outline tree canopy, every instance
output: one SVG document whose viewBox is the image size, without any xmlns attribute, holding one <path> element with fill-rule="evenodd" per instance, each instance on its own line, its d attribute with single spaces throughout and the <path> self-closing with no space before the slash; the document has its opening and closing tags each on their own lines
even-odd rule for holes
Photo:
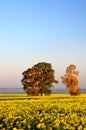
<svg viewBox="0 0 86 130">
<path fill-rule="evenodd" d="M 39 95 L 39 92 L 42 96 L 43 92 L 45 94 L 50 94 L 51 92 L 51 88 L 53 87 L 53 83 L 59 83 L 57 82 L 59 81 L 55 80 L 54 73 L 55 73 L 54 69 L 52 69 L 51 63 L 41 62 L 35 65 L 31 68 L 29 68 L 21 74 L 23 74 L 23 79 L 21 81 L 24 87 L 23 87 L 27 94 L 30 95 L 28 94 L 33 95 Z"/>
<path fill-rule="evenodd" d="M 68 66 L 66 70 L 66 74 L 65 74 L 61 77 L 63 84 L 64 84 L 68 87 L 66 88 L 69 88 L 71 96 L 72 95 L 78 95 L 80 92 L 78 86 L 78 81 L 77 76 L 79 73 L 80 72 L 76 71 L 76 66 L 72 64 Z"/>
</svg>

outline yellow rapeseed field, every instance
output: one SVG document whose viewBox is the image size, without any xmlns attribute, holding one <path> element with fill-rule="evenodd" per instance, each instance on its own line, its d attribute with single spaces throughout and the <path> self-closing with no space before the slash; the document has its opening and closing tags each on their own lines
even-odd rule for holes
<svg viewBox="0 0 86 130">
<path fill-rule="evenodd" d="M 25 94 L 1 94 L 0 97 L 0 130 L 86 130 L 86 96 L 85 94 L 77 96 L 71 96 L 68 94 L 55 94 L 48 96 L 37 96 L 31 97 L 33 96 L 28 96 Z"/>
</svg>

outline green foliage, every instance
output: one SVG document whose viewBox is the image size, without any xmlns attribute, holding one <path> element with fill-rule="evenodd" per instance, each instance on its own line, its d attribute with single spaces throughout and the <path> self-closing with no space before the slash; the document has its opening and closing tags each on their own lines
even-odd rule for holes
<svg viewBox="0 0 86 130">
<path fill-rule="evenodd" d="M 48 94 L 52 91 L 51 90 L 52 86 L 53 88 L 53 83 L 58 83 L 57 79 L 56 81 L 54 75 L 55 72 L 52 68 L 51 64 L 50 63 L 42 62 L 41 62 L 35 65 L 31 68 L 29 68 L 25 71 L 23 73 L 23 79 L 21 81 L 24 87 L 24 89 L 29 96 L 29 94 L 34 95 L 39 95 L 40 92 L 42 96 L 43 93 Z"/>
</svg>

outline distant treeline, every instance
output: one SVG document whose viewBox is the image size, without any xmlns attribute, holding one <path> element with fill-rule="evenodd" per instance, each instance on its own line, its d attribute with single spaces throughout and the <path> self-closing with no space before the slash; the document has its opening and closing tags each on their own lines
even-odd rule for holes
<svg viewBox="0 0 86 130">
<path fill-rule="evenodd" d="M 22 89 L 24 88 L 0 88 L 0 93 L 17 93 L 20 94 L 18 93 L 22 94 L 26 92 Z M 59 93 L 57 94 L 62 93 L 64 94 L 65 93 L 69 93 L 68 89 L 60 89 L 56 88 L 58 89 L 54 89 L 53 88 L 52 93 Z M 86 89 L 80 89 L 81 94 L 82 93 L 86 93 Z"/>
</svg>

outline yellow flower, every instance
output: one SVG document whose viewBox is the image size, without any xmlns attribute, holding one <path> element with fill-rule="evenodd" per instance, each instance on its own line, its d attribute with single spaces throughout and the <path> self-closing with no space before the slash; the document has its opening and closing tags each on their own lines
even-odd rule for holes
<svg viewBox="0 0 86 130">
<path fill-rule="evenodd" d="M 15 128 L 14 126 L 13 130 L 17 130 L 16 126 Z"/>
<path fill-rule="evenodd" d="M 46 127 L 44 123 L 39 123 L 37 126 L 38 129 L 45 129 Z"/>
<path fill-rule="evenodd" d="M 32 128 L 30 127 L 32 126 L 28 125 L 28 129 Z"/>
<path fill-rule="evenodd" d="M 81 124 L 79 127 L 78 125 L 78 130 L 83 130 L 83 128 Z"/>
<path fill-rule="evenodd" d="M 21 122 L 24 124 L 26 124 L 26 119 L 25 119 Z"/>
<path fill-rule="evenodd" d="M 0 128 L 4 127 L 3 126 L 3 124 L 0 124 Z"/>
</svg>

